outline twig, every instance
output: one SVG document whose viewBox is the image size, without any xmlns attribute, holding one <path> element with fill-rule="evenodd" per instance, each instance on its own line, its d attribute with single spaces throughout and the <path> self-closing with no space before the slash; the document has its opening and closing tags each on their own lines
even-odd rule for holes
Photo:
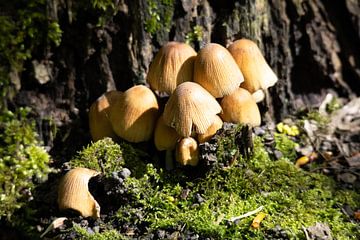
<svg viewBox="0 0 360 240">
<path fill-rule="evenodd" d="M 307 230 L 303 225 L 302 228 L 305 234 L 306 238 L 306 240 L 311 240 L 311 239 L 308 234 Z"/>
<path fill-rule="evenodd" d="M 239 216 L 233 217 L 230 218 L 229 221 L 234 222 L 240 219 L 245 218 L 249 216 L 253 215 L 261 211 L 261 210 L 265 207 L 261 206 L 260 207 L 252 211 L 251 211 Z"/>
</svg>

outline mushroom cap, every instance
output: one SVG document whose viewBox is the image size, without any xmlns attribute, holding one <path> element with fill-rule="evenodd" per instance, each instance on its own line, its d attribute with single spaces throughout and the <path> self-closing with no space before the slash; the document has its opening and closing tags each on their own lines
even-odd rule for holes
<svg viewBox="0 0 360 240">
<path fill-rule="evenodd" d="M 167 125 L 166 124 L 162 116 L 161 115 L 157 121 L 156 126 L 154 132 L 154 140 L 155 146 L 159 151 L 176 149 L 175 148 L 177 142 L 180 137 L 176 131 L 172 128 Z"/>
<path fill-rule="evenodd" d="M 238 123 L 247 124 L 251 126 L 259 126 L 261 123 L 261 118 L 259 109 L 253 97 L 247 90 L 239 87 L 236 91 L 229 95 L 224 97 L 221 101 L 221 106 L 223 111 L 219 116 L 226 122 Z"/>
<path fill-rule="evenodd" d="M 193 82 L 186 82 L 179 85 L 171 96 L 165 106 L 163 117 L 166 124 L 174 128 L 180 136 L 186 137 L 190 137 L 194 126 L 196 133 L 204 134 L 214 121 L 216 115 L 222 111 L 220 106 L 214 97 L 198 84 Z"/>
<path fill-rule="evenodd" d="M 110 115 L 110 121 L 114 131 L 120 137 L 130 142 L 136 143 L 150 140 L 152 136 L 155 125 L 157 119 L 159 106 L 155 95 L 150 89 L 142 85 L 138 85 L 126 90 L 122 95 L 115 103 Z"/>
<path fill-rule="evenodd" d="M 68 209 L 72 209 L 78 211 L 83 217 L 87 217 L 100 218 L 100 206 L 90 193 L 88 187 L 88 183 L 91 178 L 99 174 L 99 172 L 90 169 L 84 168 L 75 168 L 66 173 L 62 178 L 59 184 L 58 191 L 58 199 L 57 199 L 60 210 Z"/>
<path fill-rule="evenodd" d="M 207 130 L 204 134 L 198 134 L 197 139 L 199 143 L 202 143 L 210 140 L 223 125 L 223 123 L 222 119 L 218 116 L 216 115 L 215 119 L 213 123 Z"/>
<path fill-rule="evenodd" d="M 187 165 L 195 166 L 198 164 L 199 158 L 199 152 L 198 145 L 195 139 L 191 137 L 188 137 L 181 139 L 178 143 L 176 147 L 176 161 L 180 163 L 180 164 L 184 166 Z"/>
<path fill-rule="evenodd" d="M 244 80 L 241 72 L 235 61 L 227 49 L 222 46 L 218 44 L 213 43 L 209 43 L 203 48 L 199 52 L 195 59 L 194 68 L 194 82 L 198 83 L 216 98 L 219 98 L 230 94 L 237 89 Z"/>
<path fill-rule="evenodd" d="M 274 85 L 278 81 L 277 77 L 267 63 L 260 50 L 256 43 L 250 40 L 246 39 L 240 39 L 231 44 L 228 48 L 229 51 L 235 60 L 242 73 L 244 77 L 244 81 L 241 85 L 241 87 L 247 89 L 251 94 L 259 89 L 266 89 Z"/>
<path fill-rule="evenodd" d="M 193 48 L 187 44 L 178 42 L 168 42 L 162 47 L 156 55 L 149 68 L 147 77 L 147 81 L 150 85 L 151 89 L 156 90 L 170 94 L 175 90 L 176 86 L 184 82 L 188 81 L 192 81 L 193 75 L 193 71 L 194 59 L 197 54 Z"/>
<path fill-rule="evenodd" d="M 92 137 L 93 141 L 96 141 L 106 137 L 109 137 L 115 139 L 116 135 L 112 128 L 109 118 L 110 113 L 111 109 L 115 102 L 123 93 L 119 91 L 110 91 L 105 93 L 101 96 L 90 106 L 89 113 L 89 123 L 90 133 Z"/>
</svg>

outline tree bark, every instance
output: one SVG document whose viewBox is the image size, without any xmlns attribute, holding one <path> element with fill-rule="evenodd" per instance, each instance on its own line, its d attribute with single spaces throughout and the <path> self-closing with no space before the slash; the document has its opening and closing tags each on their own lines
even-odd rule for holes
<svg viewBox="0 0 360 240">
<path fill-rule="evenodd" d="M 46 63 L 50 73 L 50 80 L 44 84 L 38 82 L 30 68 L 22 74 L 22 87 L 16 100 L 17 104 L 30 105 L 35 109 L 43 126 L 45 119 L 54 119 L 56 124 L 61 130 L 57 137 L 63 146 L 71 141 L 75 146 L 83 144 L 83 136 L 87 136 L 87 111 L 91 103 L 105 91 L 116 89 L 125 90 L 135 84 L 145 83 L 146 75 L 153 56 L 164 43 L 172 40 L 185 42 L 196 27 L 200 27 L 202 36 L 190 42 L 197 51 L 208 42 L 215 42 L 226 46 L 236 39 L 249 38 L 257 42 L 269 64 L 279 77 L 279 82 L 268 91 L 267 106 L 269 115 L 274 121 L 282 119 L 295 110 L 306 106 L 319 104 L 325 93 L 331 91 L 342 97 L 350 98 L 360 94 L 360 10 L 359 1 L 353 0 L 336 1 L 320 0 L 252 0 L 230 1 L 204 0 L 174 0 L 171 12 L 170 29 L 162 28 L 151 34 L 146 31 L 146 21 L 151 17 L 150 2 L 158 4 L 157 10 L 164 9 L 162 0 L 117 0 L 117 13 L 106 20 L 106 24 L 99 27 L 95 21 L 98 13 L 94 11 L 78 11 L 75 19 L 71 9 L 75 2 L 70 1 L 49 1 L 49 13 L 60 22 L 63 33 L 62 42 L 60 46 L 35 55 L 38 61 Z M 47 144 L 51 145 L 53 140 L 45 132 L 43 138 Z M 159 12 L 160 21 L 164 20 Z"/>
</svg>

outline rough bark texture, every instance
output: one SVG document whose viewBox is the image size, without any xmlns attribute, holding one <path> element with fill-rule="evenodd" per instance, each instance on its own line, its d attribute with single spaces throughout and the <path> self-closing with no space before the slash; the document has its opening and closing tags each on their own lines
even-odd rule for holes
<svg viewBox="0 0 360 240">
<path fill-rule="evenodd" d="M 39 124 L 43 130 L 43 138 L 48 145 L 52 145 L 54 139 L 49 128 L 53 120 L 61 130 L 56 139 L 59 147 L 69 146 L 73 148 L 83 143 L 79 140 L 87 136 L 87 113 L 89 105 L 104 92 L 112 89 L 125 90 L 134 84 L 144 83 L 149 65 L 154 55 L 162 44 L 171 40 L 186 41 L 197 26 L 202 30 L 202 37 L 190 42 L 197 50 L 209 42 L 216 42 L 226 46 L 234 40 L 244 37 L 252 39 L 258 43 L 270 65 L 280 78 L 278 84 L 269 90 L 268 102 L 269 114 L 273 119 L 281 119 L 296 109 L 319 103 L 326 91 L 335 91 L 339 96 L 351 97 L 360 93 L 360 8 L 358 0 L 331 1 L 325 0 L 252 0 L 230 1 L 204 0 L 174 0 L 172 19 L 169 29 L 161 28 L 154 34 L 149 34 L 145 29 L 145 24 L 150 15 L 149 8 L 150 0 L 117 0 L 117 13 L 106 21 L 105 26 L 99 27 L 95 21 L 97 12 L 79 11 L 76 18 L 72 18 L 72 1 L 49 1 L 49 13 L 54 18 L 59 19 L 63 33 L 62 44 L 57 48 L 36 54 L 37 61 L 44 65 L 50 80 L 43 83 L 30 71 L 23 72 L 22 88 L 16 102 L 34 107 L 39 117 Z M 158 5 L 161 11 L 161 0 L 152 0 Z"/>
</svg>

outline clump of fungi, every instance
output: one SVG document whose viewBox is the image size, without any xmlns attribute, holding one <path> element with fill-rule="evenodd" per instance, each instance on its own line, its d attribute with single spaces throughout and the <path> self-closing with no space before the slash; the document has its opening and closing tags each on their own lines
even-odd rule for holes
<svg viewBox="0 0 360 240">
<path fill-rule="evenodd" d="M 105 137 L 118 138 L 135 143 L 149 141 L 152 137 L 157 151 L 166 151 L 166 167 L 172 169 L 173 153 L 179 165 L 197 166 L 199 159 L 198 144 L 208 141 L 223 126 L 223 122 L 227 122 L 245 124 L 253 127 L 261 125 L 261 116 L 256 102 L 262 101 L 267 88 L 274 85 L 278 79 L 267 63 L 256 43 L 247 39 L 242 39 L 234 42 L 227 48 L 215 43 L 210 43 L 203 47 L 198 53 L 190 46 L 184 43 L 176 42 L 170 42 L 164 45 L 155 56 L 149 68 L 147 79 L 150 88 L 142 85 L 135 86 L 124 92 L 112 91 L 105 93 L 91 105 L 89 113 L 89 125 L 92 139 L 96 141 Z M 98 217 L 100 208 L 89 192 L 87 185 L 90 177 L 99 174 L 93 170 L 79 169 L 74 169 L 65 175 L 60 185 L 58 202 L 60 209 L 72 208 L 78 211 L 85 217 L 89 216 Z M 170 95 L 164 107 L 159 106 L 159 100 L 161 92 Z M 84 199 L 84 204 L 78 204 L 80 198 Z"/>
</svg>

